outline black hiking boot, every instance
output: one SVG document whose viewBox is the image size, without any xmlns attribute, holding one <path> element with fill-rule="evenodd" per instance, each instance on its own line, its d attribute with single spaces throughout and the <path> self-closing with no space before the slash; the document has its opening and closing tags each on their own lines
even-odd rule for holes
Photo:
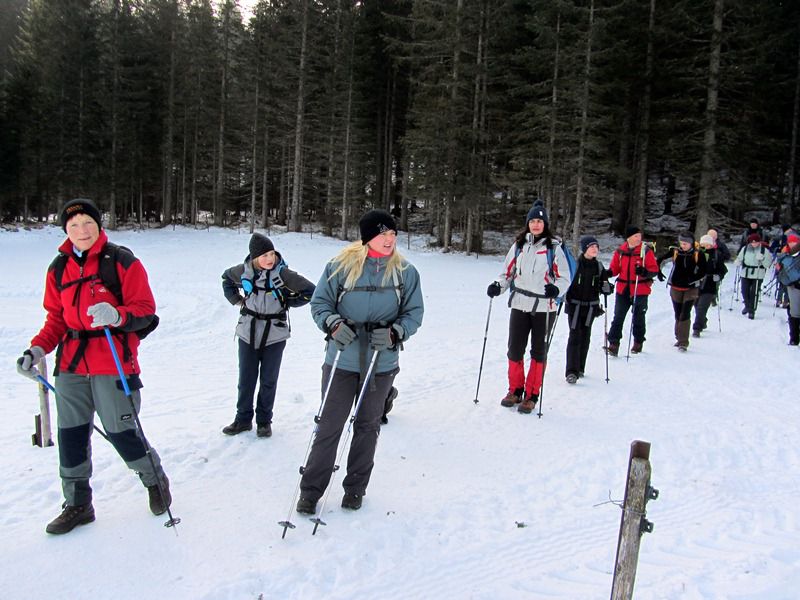
<svg viewBox="0 0 800 600">
<path fill-rule="evenodd" d="M 509 390 L 506 396 L 500 402 L 501 406 L 507 407 L 511 407 L 522 402 L 522 397 L 524 393 L 523 389 L 520 388 L 513 391 Z"/>
<path fill-rule="evenodd" d="M 398 390 L 393 386 L 392 386 L 387 397 L 385 401 L 384 411 L 381 420 L 381 424 L 388 424 L 388 420 L 387 415 L 392 410 L 393 406 L 394 399 L 398 396 Z"/>
<path fill-rule="evenodd" d="M 257 437 L 262 438 L 267 438 L 272 436 L 272 431 L 270 423 L 265 423 L 263 424 L 258 424 L 256 432 Z"/>
<path fill-rule="evenodd" d="M 171 505 L 172 499 L 169 487 L 169 481 L 166 475 L 162 475 L 161 480 L 162 484 L 163 498 L 160 490 L 158 484 L 147 486 L 147 489 L 149 497 L 149 506 L 152 513 L 157 516 L 166 512 Z"/>
<path fill-rule="evenodd" d="M 701 330 L 693 330 L 692 336 L 696 338 L 700 338 L 701 336 Z"/>
<path fill-rule="evenodd" d="M 534 409 L 539 399 L 538 394 L 530 394 L 518 407 L 518 412 L 525 414 L 530 414 Z"/>
<path fill-rule="evenodd" d="M 95 513 L 91 503 L 87 503 L 79 506 L 70 506 L 64 505 L 62 513 L 46 526 L 46 533 L 58 535 L 67 533 L 73 530 L 76 526 L 90 523 L 95 521 Z"/>
<path fill-rule="evenodd" d="M 317 501 L 306 498 L 301 496 L 297 503 L 296 508 L 296 512 L 303 514 L 314 515 L 316 512 Z"/>
<path fill-rule="evenodd" d="M 566 375 L 566 382 L 569 384 L 576 384 L 578 379 L 578 375 L 574 373 L 570 373 Z"/>
<path fill-rule="evenodd" d="M 341 505 L 342 508 L 353 510 L 357 510 L 361 508 L 362 504 L 362 495 L 349 493 L 345 493 L 342 500 Z"/>
<path fill-rule="evenodd" d="M 246 422 L 248 423 L 235 421 L 222 429 L 222 431 L 224 434 L 233 436 L 243 432 L 252 430 L 252 422 Z"/>
</svg>

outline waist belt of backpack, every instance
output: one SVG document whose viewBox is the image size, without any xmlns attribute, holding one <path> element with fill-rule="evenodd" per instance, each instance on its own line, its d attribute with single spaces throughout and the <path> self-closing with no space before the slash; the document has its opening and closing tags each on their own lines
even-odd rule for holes
<svg viewBox="0 0 800 600">
<path fill-rule="evenodd" d="M 90 339 L 101 337 L 105 337 L 105 333 L 104 329 L 94 330 L 84 330 L 68 329 L 58 347 L 56 355 L 54 374 L 58 376 L 61 357 L 65 340 L 79 340 L 79 343 L 67 368 L 67 372 L 73 373 L 81 359 L 83 358 Z M 113 335 L 122 335 L 123 357 L 124 362 L 130 360 L 131 354 L 127 341 L 127 335 L 119 330 L 111 329 Z"/>
<path fill-rule="evenodd" d="M 285 321 L 287 316 L 286 310 L 279 313 L 259 313 L 246 307 L 242 307 L 240 314 L 252 316 L 250 333 L 251 345 L 256 351 L 264 348 L 266 344 L 273 320 L 278 320 Z M 257 320 L 261 320 L 265 321 L 265 326 L 258 346 L 255 342 L 256 324 Z"/>
<path fill-rule="evenodd" d="M 524 296 L 534 298 L 535 300 L 533 307 L 531 312 L 536 312 L 540 299 L 545 299 L 548 297 L 546 295 L 533 292 L 514 286 L 510 295 L 508 305 L 511 306 L 511 301 L 513 297 L 514 293 L 519 293 Z"/>
<path fill-rule="evenodd" d="M 572 329 L 576 329 L 581 306 L 585 306 L 589 307 L 586 318 L 585 325 L 590 327 L 593 316 L 593 306 L 599 306 L 599 300 L 589 301 L 583 301 L 572 299 L 569 302 L 577 307 L 577 310 L 573 311 L 573 314 L 570 320 L 569 327 Z"/>
</svg>

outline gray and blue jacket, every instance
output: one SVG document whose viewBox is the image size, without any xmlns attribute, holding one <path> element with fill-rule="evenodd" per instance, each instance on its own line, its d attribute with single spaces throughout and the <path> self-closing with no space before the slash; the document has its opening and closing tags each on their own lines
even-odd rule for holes
<svg viewBox="0 0 800 600">
<path fill-rule="evenodd" d="M 336 368 L 353 372 L 364 372 L 370 352 L 368 345 L 370 328 L 377 326 L 389 326 L 394 329 L 398 342 L 395 347 L 381 352 L 374 369 L 374 373 L 385 373 L 398 369 L 401 344 L 413 335 L 422 324 L 424 305 L 419 274 L 415 267 L 404 261 L 402 272 L 398 273 L 397 281 L 384 279 L 388 257 L 373 258 L 367 257 L 362 274 L 352 289 L 344 290 L 346 274 L 341 271 L 331 278 L 336 266 L 332 261 L 328 263 L 317 285 L 310 303 L 312 317 L 319 328 L 326 333 L 341 319 L 345 319 L 357 334 L 357 338 L 342 351 Z M 325 360 L 327 365 L 333 365 L 337 352 L 336 344 L 328 343 Z"/>
<path fill-rule="evenodd" d="M 299 307 L 308 303 L 314 291 L 314 284 L 288 267 L 277 251 L 275 267 L 268 271 L 254 269 L 249 255 L 242 263 L 229 268 L 222 275 L 222 286 L 225 297 L 232 304 L 240 306 L 240 315 L 236 328 L 236 336 L 256 349 L 288 339 L 291 335 L 288 314 L 289 307 Z M 284 284 L 280 287 L 276 287 L 273 281 L 274 275 L 278 275 Z M 245 292 L 242 281 L 249 282 L 252 286 L 252 291 Z"/>
</svg>

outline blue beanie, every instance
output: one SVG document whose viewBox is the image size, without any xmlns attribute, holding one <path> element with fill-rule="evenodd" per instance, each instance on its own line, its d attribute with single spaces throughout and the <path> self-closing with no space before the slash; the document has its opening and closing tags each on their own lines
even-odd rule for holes
<svg viewBox="0 0 800 600">
<path fill-rule="evenodd" d="M 543 221 L 546 227 L 549 227 L 549 218 L 546 210 L 542 201 L 537 199 L 527 214 L 526 224 L 530 222 L 533 219 L 539 219 Z"/>
</svg>

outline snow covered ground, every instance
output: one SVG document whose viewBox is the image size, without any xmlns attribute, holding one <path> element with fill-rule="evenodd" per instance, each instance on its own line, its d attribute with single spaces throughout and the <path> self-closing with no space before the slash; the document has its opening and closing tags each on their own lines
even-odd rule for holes
<svg viewBox="0 0 800 600">
<path fill-rule="evenodd" d="M 94 436 L 96 522 L 59 538 L 45 534 L 44 527 L 61 509 L 56 449 L 30 446 L 34 415 L 38 410 L 36 386 L 15 373 L 15 361 L 44 320 L 41 300 L 45 270 L 64 234 L 53 226 L 42 230 L 0 233 L 1 392 L 0 471 L 6 475 L 0 496 L 0 596 L 15 599 L 62 598 L 172 599 L 343 598 L 607 599 L 610 593 L 620 516 L 624 488 L 630 443 L 637 438 L 651 443 L 652 482 L 661 495 L 647 507 L 655 532 L 643 536 L 636 585 L 636 599 L 797 599 L 800 582 L 800 450 L 800 405 L 797 394 L 798 349 L 786 346 L 785 314 L 765 302 L 753 322 L 740 315 L 737 301 L 730 312 L 733 273 L 724 281 L 720 331 L 713 311 L 710 330 L 683 355 L 674 349 L 672 308 L 664 284 L 655 285 L 648 315 L 648 337 L 643 355 L 610 360 L 610 383 L 605 383 L 602 319 L 596 322 L 586 378 L 570 387 L 563 378 L 567 323 L 561 318 L 550 353 L 542 419 L 498 406 L 505 392 L 506 296 L 493 302 L 479 404 L 473 403 L 489 302 L 484 289 L 501 267 L 502 257 L 471 257 L 406 248 L 405 235 L 398 244 L 421 272 L 426 305 L 425 323 L 401 355 L 400 395 L 381 435 L 372 481 L 362 509 L 354 513 L 340 509 L 342 471 L 335 478 L 323 517 L 328 524 L 312 536 L 313 524 L 292 511 L 292 499 L 318 407 L 323 340 L 305 308 L 292 311 L 292 337 L 285 352 L 271 439 L 256 439 L 254 432 L 230 438 L 219 431 L 234 417 L 237 366 L 233 332 L 237 314 L 222 296 L 220 274 L 245 256 L 249 235 L 245 231 L 176 229 L 110 233 L 111 240 L 130 246 L 148 268 L 162 324 L 142 345 L 144 430 L 161 455 L 173 485 L 173 513 L 183 520 L 176 530 L 163 528 L 164 518 L 150 515 L 145 491 L 104 440 Z M 290 266 L 314 281 L 343 242 L 307 234 L 272 235 Z M 277 522 L 288 517 L 298 526 L 283 538 Z M 612 244 L 604 240 L 606 263 Z"/>
</svg>

